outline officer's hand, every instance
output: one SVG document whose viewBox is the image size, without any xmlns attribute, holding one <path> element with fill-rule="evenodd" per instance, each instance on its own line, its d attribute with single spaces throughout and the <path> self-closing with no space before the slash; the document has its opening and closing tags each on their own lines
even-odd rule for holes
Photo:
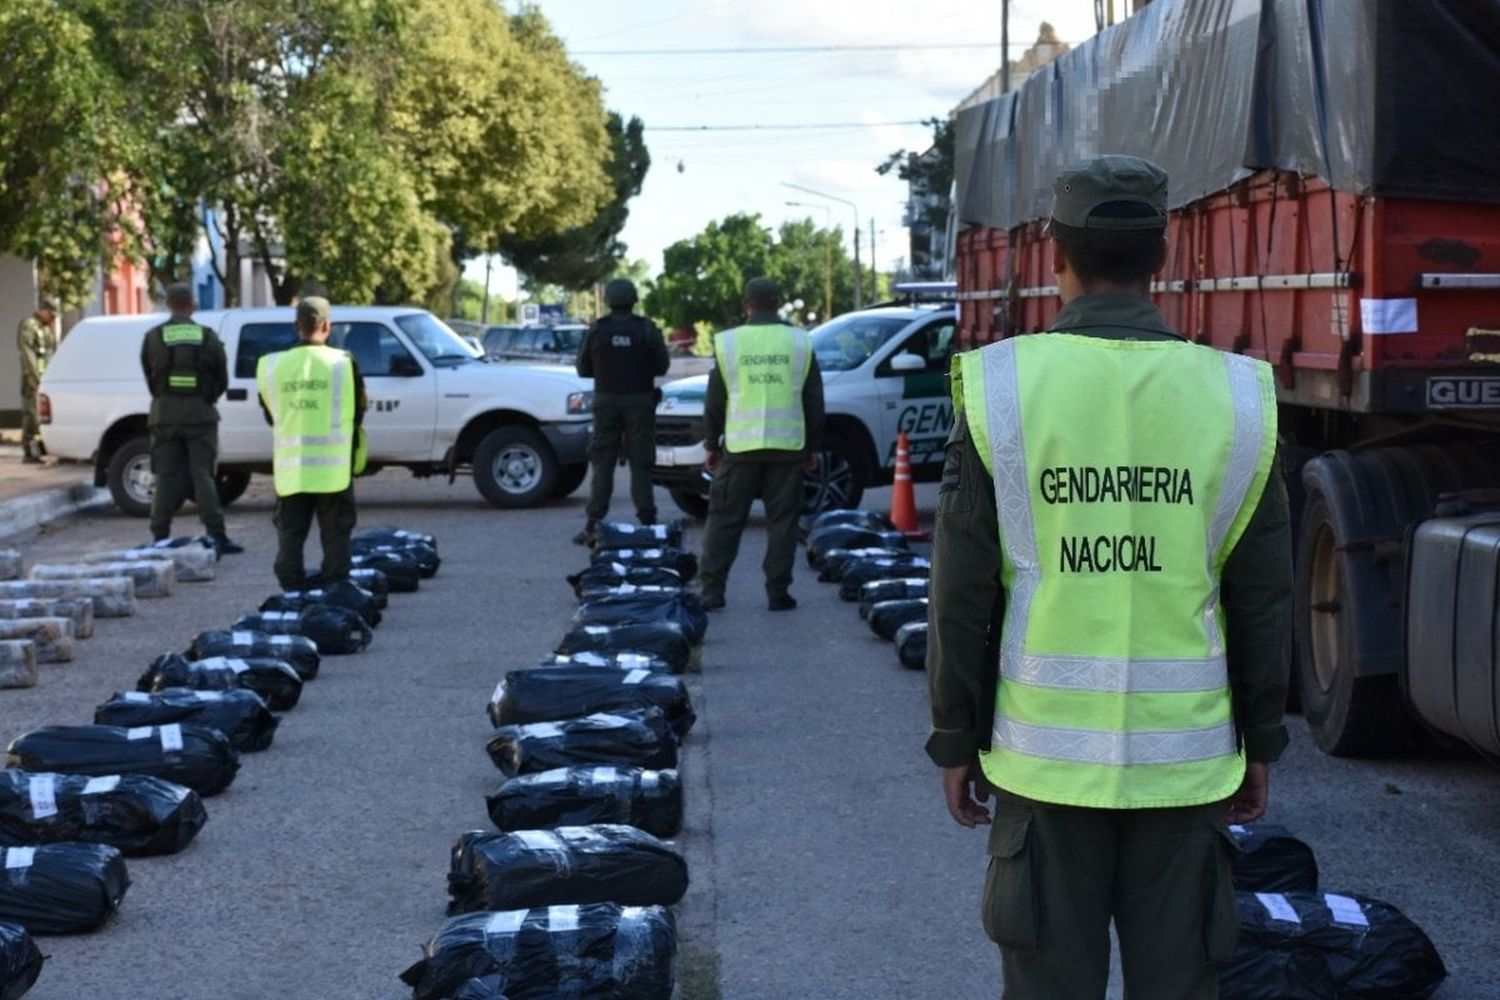
<svg viewBox="0 0 1500 1000">
<path fill-rule="evenodd" d="M 991 824 L 991 817 L 988 808 L 980 804 L 988 801 L 992 789 L 976 762 L 967 765 L 943 768 L 943 787 L 948 810 L 957 823 L 967 828 Z"/>
<path fill-rule="evenodd" d="M 1249 763 L 1241 786 L 1227 802 L 1229 823 L 1240 824 L 1256 821 L 1265 814 L 1268 802 L 1269 782 L 1269 769 L 1266 763 Z"/>
<path fill-rule="evenodd" d="M 716 451 L 707 451 L 705 455 L 705 468 L 711 473 L 715 473 L 720 461 L 720 453 Z"/>
</svg>

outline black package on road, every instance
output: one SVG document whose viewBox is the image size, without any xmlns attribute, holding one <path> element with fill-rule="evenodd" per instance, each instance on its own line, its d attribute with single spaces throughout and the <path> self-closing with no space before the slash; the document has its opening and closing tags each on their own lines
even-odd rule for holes
<svg viewBox="0 0 1500 1000">
<path fill-rule="evenodd" d="M 677 763 L 678 742 L 664 714 L 656 708 L 643 711 L 593 714 L 582 718 L 499 727 L 485 747 L 495 766 L 508 776 L 589 764 L 619 764 L 653 769 L 674 768 Z"/>
<path fill-rule="evenodd" d="M 556 655 L 543 659 L 538 665 L 542 667 L 587 667 L 593 669 L 626 670 L 646 670 L 664 673 L 678 673 L 669 662 L 652 655 L 630 651 L 614 651 L 610 652 L 582 652 L 565 655 Z"/>
<path fill-rule="evenodd" d="M 857 549 L 832 549 L 823 554 L 819 569 L 818 578 L 819 582 L 841 582 L 849 566 L 857 561 L 875 559 L 901 559 L 909 557 L 910 553 L 900 549 L 880 548 L 859 548 Z"/>
<path fill-rule="evenodd" d="M 689 731 L 696 718 L 686 686 L 678 677 L 642 669 L 625 671 L 580 667 L 541 667 L 528 670 L 510 671 L 496 687 L 488 707 L 489 719 L 497 726 L 568 719 L 600 712 L 639 710 L 654 707 L 663 711 L 674 731 L 681 737 Z"/>
<path fill-rule="evenodd" d="M 191 659 L 202 660 L 214 657 L 278 659 L 288 663 L 304 681 L 315 679 L 322 661 L 317 646 L 310 638 L 298 635 L 273 635 L 251 630 L 236 629 L 228 631 L 207 631 L 198 634 L 184 653 Z"/>
<path fill-rule="evenodd" d="M 388 596 L 392 589 L 388 577 L 381 571 L 371 568 L 351 568 L 348 580 L 373 595 L 377 608 L 384 611 L 388 605 Z M 321 570 L 307 571 L 304 589 L 321 589 L 324 585 Z"/>
<path fill-rule="evenodd" d="M 425 947 L 425 957 L 402 973 L 400 979 L 413 989 L 413 1000 L 448 1000 L 465 982 L 476 977 L 495 976 L 510 1000 L 665 1000 L 673 994 L 673 961 L 676 950 L 676 927 L 670 911 L 664 907 L 625 907 L 612 903 L 465 914 L 448 919 Z"/>
<path fill-rule="evenodd" d="M 593 546 L 596 550 L 658 548 L 680 548 L 682 544 L 682 529 L 680 523 L 637 525 L 626 522 L 604 521 L 595 526 Z"/>
<path fill-rule="evenodd" d="M 91 777 L 77 774 L 31 773 L 16 769 L 0 770 L 0 845 L 29 845 L 41 843 L 74 842 L 106 844 L 128 855 L 158 855 L 175 853 L 187 847 L 208 819 L 200 795 L 185 786 L 145 774 L 122 774 Z"/>
<path fill-rule="evenodd" d="M 504 991 L 504 978 L 498 974 L 492 974 L 487 976 L 472 978 L 465 982 L 453 996 L 453 1000 L 509 1000 Z"/>
<path fill-rule="evenodd" d="M 271 746 L 279 721 L 259 695 L 249 689 L 201 690 L 186 688 L 168 688 L 155 693 L 134 691 L 117 693 L 95 708 L 94 724 L 131 728 L 135 727 L 183 723 L 217 729 L 228 737 L 233 748 L 241 753 L 265 751 Z"/>
<path fill-rule="evenodd" d="M 1393 906 L 1367 897 L 1336 894 L 1237 892 L 1240 940 L 1234 958 L 1219 964 L 1220 1000 L 1414 1000 L 1431 996 L 1447 974 L 1444 964 L 1426 933 Z"/>
<path fill-rule="evenodd" d="M 601 591 L 614 589 L 624 585 L 670 587 L 682 587 L 684 580 L 673 570 L 661 567 L 628 565 L 619 562 L 608 561 L 592 563 L 588 568 L 565 578 L 580 601 L 588 595 Z"/>
<path fill-rule="evenodd" d="M 586 652 L 631 652 L 649 655 L 671 664 L 673 672 L 679 673 L 686 670 L 692 655 L 692 644 L 683 629 L 676 623 L 665 621 L 612 626 L 592 625 L 574 627 L 564 635 L 555 650 L 556 654 L 567 655 Z"/>
<path fill-rule="evenodd" d="M 913 622 L 927 621 L 928 598 L 921 597 L 878 602 L 872 608 L 868 619 L 871 630 L 879 637 L 891 641 L 900 627 Z"/>
<path fill-rule="evenodd" d="M 910 554 L 897 557 L 886 557 L 855 560 L 845 566 L 838 594 L 842 600 L 852 602 L 858 600 L 861 589 L 865 584 L 878 579 L 907 578 L 924 578 L 930 576 L 930 562 L 925 558 Z"/>
<path fill-rule="evenodd" d="M 928 623 L 923 620 L 906 623 L 898 629 L 894 638 L 900 663 L 904 668 L 914 670 L 925 670 L 927 653 Z"/>
<path fill-rule="evenodd" d="M 571 621 L 574 626 L 596 625 L 611 626 L 661 621 L 672 622 L 680 625 L 692 645 L 703 643 L 708 625 L 708 616 L 697 594 L 679 589 L 665 590 L 651 590 L 627 586 L 581 604 Z"/>
<path fill-rule="evenodd" d="M 814 530 L 809 534 L 807 542 L 807 562 L 814 568 L 820 568 L 823 554 L 832 549 L 880 548 L 905 549 L 909 543 L 900 531 L 880 531 L 852 525 L 833 525 Z"/>
<path fill-rule="evenodd" d="M 503 831 L 542 829 L 600 823 L 621 823 L 636 827 L 660 837 L 672 837 L 682 830 L 683 800 L 680 779 L 676 770 L 650 770 L 610 765 L 595 765 L 563 768 L 509 778 L 486 800 L 490 818 Z"/>
<path fill-rule="evenodd" d="M 696 554 L 676 547 L 659 547 L 646 549 L 619 549 L 597 550 L 592 557 L 592 562 L 617 562 L 628 566 L 649 567 L 670 569 L 678 575 L 684 584 L 692 581 L 698 571 L 698 558 Z"/>
<path fill-rule="evenodd" d="M 927 597 L 929 592 L 929 580 L 924 578 L 895 578 L 872 581 L 861 586 L 859 598 L 859 613 L 861 618 L 868 620 L 871 607 L 876 603 L 884 601 Z"/>
<path fill-rule="evenodd" d="M 45 959 L 24 927 L 10 923 L 0 923 L 0 1000 L 19 1000 L 37 981 Z"/>
<path fill-rule="evenodd" d="M 16 924 L 35 934 L 66 934 L 93 930 L 103 925 L 118 908 L 129 884 L 125 863 L 119 850 L 105 845 L 81 843 L 58 843 L 0 848 L 0 922 Z"/>
<path fill-rule="evenodd" d="M 416 592 L 420 588 L 421 573 L 417 558 L 410 553 L 392 548 L 368 548 L 356 552 L 351 563 L 354 568 L 378 570 L 385 575 L 390 591 L 394 593 Z"/>
<path fill-rule="evenodd" d="M 268 597 L 259 607 L 259 611 L 296 611 L 311 605 L 322 604 L 344 607 L 357 612 L 371 628 L 378 627 L 383 617 L 373 595 L 349 581 L 340 581 L 329 588 L 298 591 L 287 591 Z"/>
<path fill-rule="evenodd" d="M 1286 828 L 1270 823 L 1253 823 L 1241 825 L 1230 825 L 1229 830 L 1242 852 L 1232 871 L 1236 890 L 1254 892 L 1315 892 L 1318 886 L 1318 867 L 1311 847 L 1291 834 Z"/>
<path fill-rule="evenodd" d="M 805 517 L 798 524 L 804 539 L 808 538 L 812 533 L 821 529 L 836 526 L 857 527 L 875 531 L 892 532 L 898 530 L 887 516 L 872 511 L 857 509 L 837 509 L 822 512 L 809 518 Z"/>
<path fill-rule="evenodd" d="M 353 550 L 357 554 L 386 550 L 394 550 L 406 553 L 416 559 L 421 577 L 425 579 L 435 575 L 441 564 L 436 539 L 430 535 L 394 529 L 380 529 L 359 533 L 352 538 Z"/>
<path fill-rule="evenodd" d="M 682 899 L 688 887 L 687 865 L 681 855 L 659 839 L 633 826 L 603 824 L 499 833 L 476 831 L 462 834 L 453 847 L 449 877 L 450 913 L 520 909 L 541 906 L 614 902 L 625 906 L 673 905 Z"/>
<path fill-rule="evenodd" d="M 283 712 L 295 707 L 301 696 L 303 682 L 294 669 L 282 660 L 265 658 L 234 658 L 216 657 L 196 662 L 179 653 L 168 653 L 157 657 L 137 681 L 137 691 L 158 693 L 168 688 L 183 687 L 201 690 L 230 690 L 241 688 L 255 692 L 264 700 L 272 711 Z"/>
<path fill-rule="evenodd" d="M 129 728 L 99 725 L 43 727 L 18 737 L 7 747 L 7 765 L 30 771 L 51 771 L 85 775 L 146 774 L 187 786 L 202 795 L 213 795 L 229 787 L 239 768 L 238 755 L 222 732 L 207 727 L 173 724 Z"/>
<path fill-rule="evenodd" d="M 272 611 L 244 614 L 231 626 L 236 630 L 246 629 L 259 631 L 272 635 L 302 636 L 312 641 L 320 655 L 346 655 L 359 652 L 366 648 L 372 640 L 373 632 L 358 613 L 347 608 L 313 603 L 297 611 Z"/>
</svg>

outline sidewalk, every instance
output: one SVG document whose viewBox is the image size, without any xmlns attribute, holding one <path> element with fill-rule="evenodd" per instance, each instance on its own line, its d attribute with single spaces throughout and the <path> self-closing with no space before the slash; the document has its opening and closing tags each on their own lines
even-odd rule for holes
<svg viewBox="0 0 1500 1000">
<path fill-rule="evenodd" d="M 17 432 L 9 430 L 0 433 L 0 539 L 15 535 L 93 504 L 107 502 L 108 491 L 93 486 L 92 465 L 48 459 L 41 465 L 23 464 Z"/>
</svg>

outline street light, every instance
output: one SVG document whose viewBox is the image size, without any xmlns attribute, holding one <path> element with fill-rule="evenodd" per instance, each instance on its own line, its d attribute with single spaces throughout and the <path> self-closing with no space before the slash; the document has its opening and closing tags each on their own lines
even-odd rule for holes
<svg viewBox="0 0 1500 1000">
<path fill-rule="evenodd" d="M 846 199 L 790 182 L 781 182 L 782 186 L 830 200 L 850 207 L 854 215 L 854 307 L 857 311 L 862 306 L 860 247 L 860 228 L 858 208 L 855 203 Z"/>
<path fill-rule="evenodd" d="M 832 278 L 833 265 L 832 260 L 831 211 L 827 205 L 794 201 L 788 201 L 784 203 L 790 207 L 808 208 L 821 210 L 825 215 L 825 230 L 824 234 L 825 254 L 825 269 L 823 314 L 824 318 L 831 316 Z"/>
</svg>

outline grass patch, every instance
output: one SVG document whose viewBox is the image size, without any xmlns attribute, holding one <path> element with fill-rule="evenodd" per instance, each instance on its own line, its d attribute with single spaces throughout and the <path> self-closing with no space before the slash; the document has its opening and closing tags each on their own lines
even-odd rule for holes
<svg viewBox="0 0 1500 1000">
<path fill-rule="evenodd" d="M 720 960 L 717 952 L 697 947 L 688 947 L 681 951 L 677 958 L 677 980 L 679 1000 L 721 1000 L 720 971 Z"/>
</svg>

